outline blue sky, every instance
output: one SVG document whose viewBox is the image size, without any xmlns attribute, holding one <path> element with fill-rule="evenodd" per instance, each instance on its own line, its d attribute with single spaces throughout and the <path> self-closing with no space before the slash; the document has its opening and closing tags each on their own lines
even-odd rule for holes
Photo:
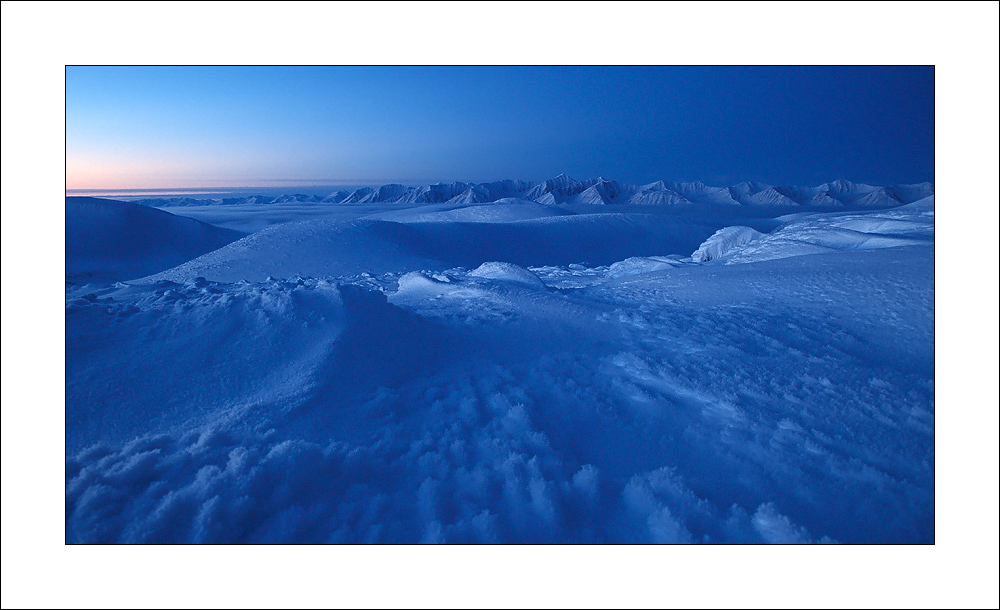
<svg viewBox="0 0 1000 610">
<path fill-rule="evenodd" d="M 564 172 L 576 178 L 603 177 L 633 183 L 667 180 L 699 180 L 720 186 L 748 179 L 777 184 L 813 185 L 839 178 L 874 184 L 910 183 L 934 180 L 934 67 L 218 67 L 71 67 L 66 68 L 67 188 L 151 188 L 403 183 L 416 184 L 457 180 L 474 182 L 510 178 L 538 181 Z"/>
</svg>

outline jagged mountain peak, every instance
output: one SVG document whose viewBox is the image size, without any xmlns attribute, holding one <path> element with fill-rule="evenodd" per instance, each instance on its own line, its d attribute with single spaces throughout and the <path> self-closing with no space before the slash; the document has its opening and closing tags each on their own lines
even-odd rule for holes
<svg viewBox="0 0 1000 610">
<path fill-rule="evenodd" d="M 449 203 L 458 204 L 491 203 L 507 198 L 517 198 L 544 204 L 643 205 L 737 205 L 759 207 L 858 208 L 887 208 L 910 203 L 933 194 L 933 184 L 927 182 L 907 185 L 873 186 L 839 179 L 813 187 L 783 185 L 774 186 L 754 181 L 744 181 L 731 186 L 710 186 L 700 181 L 684 182 L 669 182 L 661 180 L 637 186 L 600 177 L 579 181 L 563 173 L 537 184 L 528 181 L 507 179 L 480 183 L 442 182 L 420 186 L 407 186 L 396 183 L 338 191 L 325 197 L 298 195 L 234 197 L 208 200 L 185 198 L 145 199 L 134 202 L 154 207 L 222 204 L 226 205 L 304 202 L 318 202 L 334 204 L 412 204 Z"/>
</svg>

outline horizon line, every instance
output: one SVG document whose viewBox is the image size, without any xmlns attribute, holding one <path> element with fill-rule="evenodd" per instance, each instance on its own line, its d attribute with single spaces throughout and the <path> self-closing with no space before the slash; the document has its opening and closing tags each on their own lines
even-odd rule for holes
<svg viewBox="0 0 1000 610">
<path fill-rule="evenodd" d="M 145 193 L 158 194 L 202 194 L 225 193 L 235 191 L 250 191 L 257 189 L 295 188 L 300 187 L 314 189 L 324 187 L 337 188 L 341 190 L 397 185 L 408 187 L 416 187 L 440 184 L 479 184 L 509 180 L 534 183 L 534 181 L 515 178 L 502 178 L 497 180 L 481 181 L 471 181 L 457 180 L 448 182 L 440 180 L 436 181 L 397 181 L 381 182 L 359 181 L 355 182 L 337 181 L 301 181 L 290 179 L 276 179 L 269 182 L 286 182 L 290 184 L 265 184 L 222 186 L 196 186 L 108 188 L 90 187 L 65 188 L 66 194 L 97 193 L 108 193 L 140 195 Z M 745 183 L 755 183 L 768 186 L 807 186 L 802 184 L 780 183 L 773 183 L 750 179 L 743 180 L 730 184 L 711 185 L 701 180 L 667 180 L 659 179 L 644 184 L 652 184 L 659 181 L 683 184 L 701 183 L 711 187 L 723 188 Z M 868 186 L 903 186 L 935 183 L 932 179 L 918 182 L 901 182 L 881 184 L 858 182 L 844 178 L 836 178 L 812 186 L 814 187 L 832 183 L 840 180 Z M 547 180 L 564 176 L 576 181 L 580 181 L 562 173 Z M 627 184 L 613 179 L 599 178 L 585 178 L 584 180 L 602 179 Z"/>
</svg>

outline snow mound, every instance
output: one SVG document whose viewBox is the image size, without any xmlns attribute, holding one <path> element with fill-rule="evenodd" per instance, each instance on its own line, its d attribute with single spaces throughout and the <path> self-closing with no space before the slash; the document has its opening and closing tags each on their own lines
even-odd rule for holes
<svg viewBox="0 0 1000 610">
<path fill-rule="evenodd" d="M 417 290 L 424 291 L 429 290 L 434 292 L 438 291 L 437 287 L 446 283 L 432 278 L 420 271 L 412 271 L 401 276 L 398 281 L 398 290 L 403 291 Z"/>
<path fill-rule="evenodd" d="M 677 258 L 661 257 L 656 256 L 652 257 L 633 257 L 615 263 L 610 266 L 607 272 L 607 276 L 612 278 L 660 271 L 673 268 L 681 264 Z"/>
<path fill-rule="evenodd" d="M 196 220 L 175 215 L 164 211 L 126 202 L 86 197 L 66 197 L 66 274 L 68 278 L 107 281 L 120 281 L 141 277 L 167 269 L 224 246 L 240 238 L 242 234 L 232 230 L 219 228 Z"/>
<path fill-rule="evenodd" d="M 466 284 L 456 281 L 444 274 L 422 271 L 413 271 L 398 277 L 396 295 L 408 298 L 433 299 L 445 296 L 464 299 L 481 296 L 482 291 Z"/>
<path fill-rule="evenodd" d="M 77 449 L 96 439 L 121 443 L 158 426 L 168 428 L 211 415 L 238 427 L 250 421 L 261 404 L 282 405 L 314 384 L 311 373 L 346 328 L 343 300 L 335 284 L 322 280 L 219 284 L 199 279 L 185 283 L 160 282 L 153 285 L 116 285 L 70 298 L 66 305 L 66 448 Z"/>
<path fill-rule="evenodd" d="M 932 243 L 934 235 L 933 212 L 933 195 L 913 203 L 885 210 L 859 211 L 832 213 L 802 213 L 778 217 L 786 223 L 769 234 L 762 234 L 746 227 L 728 227 L 721 230 L 704 242 L 692 256 L 693 262 L 721 261 L 725 264 L 737 264 L 848 250 L 866 250 L 926 244 Z"/>
<path fill-rule="evenodd" d="M 696 262 L 706 262 L 725 258 L 752 242 L 761 238 L 762 234 L 751 228 L 743 226 L 734 226 L 721 229 L 706 240 L 692 255 L 692 259 Z"/>
<path fill-rule="evenodd" d="M 544 284 L 536 274 L 522 267 L 510 263 L 502 262 L 485 262 L 477 268 L 469 272 L 469 276 L 517 283 L 537 287 L 544 287 Z"/>
<path fill-rule="evenodd" d="M 383 292 L 359 285 L 311 278 L 257 282 L 218 283 L 199 279 L 183 284 L 160 282 L 154 285 L 119 284 L 88 293 L 83 289 L 66 303 L 67 360 L 67 448 L 75 451 L 99 438 L 106 442 L 126 442 L 155 428 L 164 430 L 210 422 L 235 431 L 290 416 L 286 423 L 306 435 L 315 416 L 308 406 L 346 388 L 357 391 L 401 383 L 447 352 L 450 341 L 448 331 L 435 329 L 418 316 L 389 303 Z M 334 414 L 319 414 L 329 421 Z"/>
<path fill-rule="evenodd" d="M 271 226 L 220 249 L 161 273 L 142 279 L 145 283 L 165 280 L 180 282 L 200 276 L 213 281 L 232 282 L 243 280 L 254 282 L 270 277 L 287 278 L 297 275 L 309 277 L 338 277 L 359 275 L 365 273 L 378 275 L 393 272 L 402 272 L 416 268 L 438 268 L 443 266 L 438 260 L 422 255 L 406 243 L 405 224 L 365 220 L 348 221 L 317 219 Z"/>
<path fill-rule="evenodd" d="M 934 215 L 934 195 L 931 195 L 900 207 L 894 210 L 885 212 L 886 215 L 899 214 L 916 214 L 933 217 Z"/>
</svg>

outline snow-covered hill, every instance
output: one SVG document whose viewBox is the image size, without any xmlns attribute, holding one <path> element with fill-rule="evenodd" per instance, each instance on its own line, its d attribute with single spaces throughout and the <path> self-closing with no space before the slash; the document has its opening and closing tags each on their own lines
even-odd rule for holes
<svg viewBox="0 0 1000 610">
<path fill-rule="evenodd" d="M 66 278 L 78 281 L 109 280 L 126 280 L 145 276 L 174 266 L 221 247 L 241 237 L 241 233 L 132 203 L 88 197 L 66 197 Z"/>
</svg>

